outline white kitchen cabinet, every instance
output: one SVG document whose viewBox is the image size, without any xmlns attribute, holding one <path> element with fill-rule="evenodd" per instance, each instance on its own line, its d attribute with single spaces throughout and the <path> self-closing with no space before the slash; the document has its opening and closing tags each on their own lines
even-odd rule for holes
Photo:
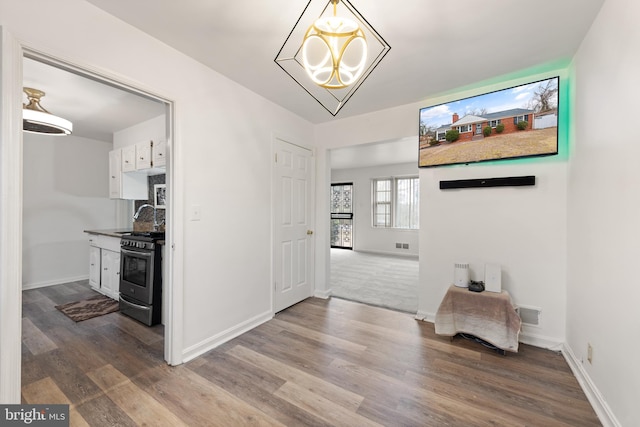
<svg viewBox="0 0 640 427">
<path fill-rule="evenodd" d="M 148 179 L 146 174 L 135 171 L 131 172 L 123 172 L 122 168 L 123 158 L 123 149 L 112 150 L 109 154 L 109 197 L 113 199 L 144 200 L 148 200 Z"/>
<path fill-rule="evenodd" d="M 132 145 L 133 146 L 122 147 L 122 171 L 127 172 L 136 171 L 136 146 Z"/>
<path fill-rule="evenodd" d="M 96 290 L 99 290 L 100 286 L 101 278 L 101 248 L 94 246 L 89 246 L 89 260 L 90 264 L 89 269 L 89 282 L 90 286 Z"/>
<path fill-rule="evenodd" d="M 113 199 L 116 198 L 121 198 L 122 193 L 121 189 L 122 177 L 121 167 L 122 159 L 122 150 L 114 150 L 109 152 L 109 197 Z"/>
<path fill-rule="evenodd" d="M 152 150 L 153 166 L 154 168 L 164 166 L 166 165 L 166 140 L 155 140 L 153 143 Z"/>
<path fill-rule="evenodd" d="M 146 141 L 135 144 L 136 160 L 136 170 L 150 169 L 152 166 L 152 141 Z"/>
<path fill-rule="evenodd" d="M 98 234 L 89 233 L 89 283 L 93 289 L 114 299 L 119 299 L 120 263 L 120 238 Z"/>
<path fill-rule="evenodd" d="M 119 299 L 120 262 L 120 252 L 117 252 L 105 249 L 101 249 L 101 274 L 100 291 L 104 294 L 115 299 Z"/>
</svg>

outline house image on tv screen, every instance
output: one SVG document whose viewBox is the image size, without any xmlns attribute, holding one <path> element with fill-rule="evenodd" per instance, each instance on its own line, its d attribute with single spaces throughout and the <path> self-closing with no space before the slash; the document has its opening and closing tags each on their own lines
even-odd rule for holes
<svg viewBox="0 0 640 427">
<path fill-rule="evenodd" d="M 480 115 L 467 115 L 461 118 L 454 112 L 451 124 L 442 126 L 436 130 L 436 141 L 446 141 L 446 132 L 453 129 L 459 131 L 459 137 L 457 141 L 463 141 L 478 140 L 496 133 L 506 134 L 516 132 L 520 130 L 540 129 L 557 126 L 557 116 L 556 111 L 550 111 L 543 113 L 536 113 L 532 110 L 524 109 L 511 109 L 509 110 Z M 526 123 L 521 124 L 521 129 L 518 128 L 518 124 L 525 121 Z M 486 129 L 491 127 L 491 133 Z"/>
<path fill-rule="evenodd" d="M 419 167 L 426 167 L 537 156 L 557 155 L 558 99 L 559 79 L 555 77 L 477 96 L 420 109 L 419 153 Z"/>
</svg>

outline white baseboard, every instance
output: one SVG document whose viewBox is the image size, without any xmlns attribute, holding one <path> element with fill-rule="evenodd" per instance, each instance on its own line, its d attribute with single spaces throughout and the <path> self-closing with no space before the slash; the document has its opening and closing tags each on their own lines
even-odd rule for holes
<svg viewBox="0 0 640 427">
<path fill-rule="evenodd" d="M 319 298 L 323 299 L 327 299 L 331 297 L 332 293 L 332 290 L 330 289 L 328 290 L 322 290 L 324 291 L 315 290 L 313 296 Z"/>
<path fill-rule="evenodd" d="M 597 415 L 604 427 L 622 427 L 618 421 L 596 386 L 591 379 L 580 361 L 575 355 L 569 346 L 565 343 L 562 347 L 562 353 L 564 357 Z"/>
<path fill-rule="evenodd" d="M 84 276 L 79 276 L 66 278 L 62 278 L 48 281 L 23 284 L 22 290 L 27 290 L 34 289 L 51 286 L 73 282 L 78 281 L 86 280 L 90 277 L 87 275 L 82 275 Z"/>
<path fill-rule="evenodd" d="M 273 318 L 273 314 L 272 311 L 268 311 L 230 328 L 218 334 L 200 342 L 183 350 L 182 358 L 182 362 L 185 363 L 246 332 Z"/>
<path fill-rule="evenodd" d="M 554 351 L 562 351 L 563 343 L 559 341 L 552 338 L 532 333 L 529 331 L 521 331 L 518 341 L 521 343 L 531 345 L 537 347 L 546 349 Z"/>
<path fill-rule="evenodd" d="M 388 251 L 368 250 L 353 249 L 354 252 L 368 253 L 373 254 L 389 256 L 393 256 L 405 258 L 409 258 L 418 260 L 419 259 L 419 255 L 414 253 L 405 253 Z"/>
<path fill-rule="evenodd" d="M 426 322 L 434 323 L 435 321 L 435 315 L 434 313 L 430 313 L 423 311 L 418 311 L 415 316 L 414 318 L 417 320 L 428 321 Z"/>
</svg>

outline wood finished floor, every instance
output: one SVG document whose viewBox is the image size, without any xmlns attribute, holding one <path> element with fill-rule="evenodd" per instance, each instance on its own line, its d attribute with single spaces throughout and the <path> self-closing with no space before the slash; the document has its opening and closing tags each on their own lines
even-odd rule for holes
<svg viewBox="0 0 640 427">
<path fill-rule="evenodd" d="M 502 356 L 476 343 L 457 338 L 452 342 L 434 334 L 433 324 L 414 320 L 410 315 L 337 299 L 309 299 L 278 314 L 274 319 L 186 364 L 171 368 L 163 362 L 162 326 L 149 328 L 116 312 L 75 324 L 53 307 L 94 294 L 81 282 L 23 292 L 23 403 L 70 403 L 71 426 L 242 426 L 246 425 L 331 426 L 601 426 L 597 418 L 561 354 L 521 344 L 519 353 Z"/>
</svg>

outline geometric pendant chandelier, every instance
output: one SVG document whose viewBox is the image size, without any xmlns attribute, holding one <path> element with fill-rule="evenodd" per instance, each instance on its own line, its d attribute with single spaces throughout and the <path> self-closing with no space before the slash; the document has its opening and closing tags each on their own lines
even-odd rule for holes
<svg viewBox="0 0 640 427">
<path fill-rule="evenodd" d="M 50 113 L 40 105 L 40 100 L 45 94 L 44 92 L 33 88 L 24 87 L 23 89 L 27 96 L 28 100 L 28 104 L 23 104 L 23 128 L 24 132 L 52 135 L 68 135 L 72 133 L 73 127 L 71 122 L 63 118 L 54 115 Z"/>
<path fill-rule="evenodd" d="M 335 116 L 389 51 L 390 47 L 386 42 L 358 11 L 346 0 L 310 0 L 274 60 L 287 74 L 330 113 Z"/>
</svg>

